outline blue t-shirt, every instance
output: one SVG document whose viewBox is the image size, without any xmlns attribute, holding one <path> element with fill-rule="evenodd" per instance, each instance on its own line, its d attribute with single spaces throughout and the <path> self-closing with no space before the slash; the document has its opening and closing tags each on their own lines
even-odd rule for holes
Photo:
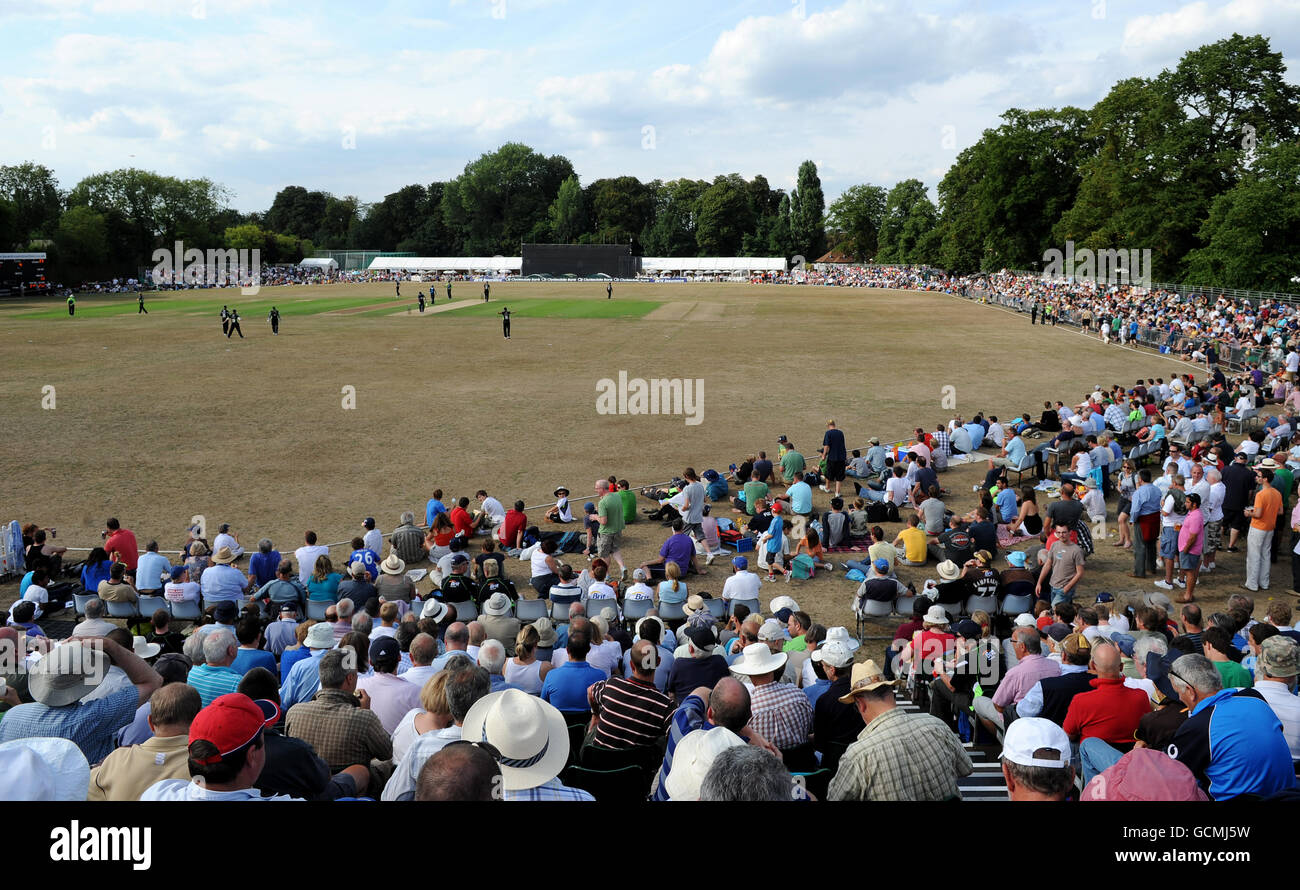
<svg viewBox="0 0 1300 890">
<path fill-rule="evenodd" d="M 658 585 L 659 602 L 664 603 L 684 603 L 687 598 L 687 585 L 682 581 L 677 581 L 677 591 L 672 590 L 672 581 L 665 580 Z"/>
<path fill-rule="evenodd" d="M 1004 523 L 1009 522 L 1017 516 L 1018 512 L 1015 493 L 1014 490 L 1008 487 L 1001 490 L 995 499 L 995 505 L 999 511 L 1000 521 Z"/>
<path fill-rule="evenodd" d="M 431 528 L 437 514 L 447 512 L 446 506 L 440 501 L 436 499 L 430 499 L 426 506 L 426 526 Z"/>
<path fill-rule="evenodd" d="M 689 567 L 691 559 L 695 552 L 695 545 L 694 540 L 690 535 L 683 533 L 675 533 L 669 537 L 661 547 L 660 554 L 667 561 L 674 562 L 684 572 Z"/>
<path fill-rule="evenodd" d="M 379 557 L 371 550 L 367 548 L 355 550 L 349 555 L 347 566 L 357 561 L 361 561 L 366 568 L 368 576 L 372 581 L 377 578 L 379 571 Z"/>
<path fill-rule="evenodd" d="M 1006 458 L 1011 466 L 1017 468 L 1021 466 L 1026 456 L 1027 451 L 1024 441 L 1018 436 L 1009 441 L 1006 446 Z"/>
<path fill-rule="evenodd" d="M 806 482 L 800 481 L 790 486 L 787 491 L 790 501 L 792 513 L 800 514 L 809 514 L 812 509 L 812 489 Z"/>
<path fill-rule="evenodd" d="M 963 425 L 963 429 L 965 429 L 970 437 L 971 441 L 971 451 L 977 450 L 981 446 L 985 433 L 985 428 L 980 424 L 973 421 Z"/>
<path fill-rule="evenodd" d="M 540 697 L 561 711 L 576 712 L 591 711 L 587 696 L 587 691 L 590 686 L 607 678 L 604 672 L 585 662 L 567 661 L 560 667 L 549 672 L 544 680 Z"/>
<path fill-rule="evenodd" d="M 276 573 L 281 560 L 281 554 L 276 549 L 264 554 L 260 551 L 254 552 L 249 559 L 249 571 L 254 577 L 258 587 L 264 586 L 276 578 Z"/>
<path fill-rule="evenodd" d="M 268 651 L 262 650 L 247 649 L 242 647 L 237 650 L 236 656 L 230 667 L 242 676 L 254 668 L 262 667 L 276 674 L 277 668 L 274 655 Z"/>
</svg>

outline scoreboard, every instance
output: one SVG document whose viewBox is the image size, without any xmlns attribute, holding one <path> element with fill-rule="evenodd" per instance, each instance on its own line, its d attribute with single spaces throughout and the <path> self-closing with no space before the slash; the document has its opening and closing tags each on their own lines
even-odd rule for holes
<svg viewBox="0 0 1300 890">
<path fill-rule="evenodd" d="M 25 291 L 43 291 L 49 288 L 46 278 L 46 253 L 0 253 L 0 294 L 17 294 Z"/>
</svg>

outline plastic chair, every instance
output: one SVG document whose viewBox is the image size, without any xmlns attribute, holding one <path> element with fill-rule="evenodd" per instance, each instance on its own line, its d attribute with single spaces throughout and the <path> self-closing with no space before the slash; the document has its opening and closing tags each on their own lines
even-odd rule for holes
<svg viewBox="0 0 1300 890">
<path fill-rule="evenodd" d="M 530 623 L 547 615 L 547 601 L 538 599 L 525 599 L 521 598 L 515 602 L 515 616 L 521 623 Z"/>
<path fill-rule="evenodd" d="M 202 612 L 200 604 L 195 601 L 173 602 L 168 601 L 168 607 L 172 618 L 178 620 L 199 621 L 202 617 Z"/>
<path fill-rule="evenodd" d="M 727 614 L 734 615 L 736 606 L 744 604 L 748 609 L 751 615 L 759 615 L 761 612 L 761 605 L 759 600 L 732 599 Z"/>
<path fill-rule="evenodd" d="M 659 617 L 666 622 L 675 620 L 684 621 L 687 617 L 684 611 L 683 604 L 679 603 L 669 603 L 661 602 L 659 608 Z"/>
<path fill-rule="evenodd" d="M 140 595 L 137 605 L 138 609 L 140 615 L 146 618 L 150 617 L 156 611 L 160 609 L 167 610 L 168 606 L 166 599 L 160 596 Z"/>
<path fill-rule="evenodd" d="M 894 613 L 900 615 L 911 617 L 914 604 L 917 597 L 913 594 L 909 593 L 897 597 L 894 601 L 893 606 Z"/>
<path fill-rule="evenodd" d="M 86 604 L 92 599 L 96 598 L 94 594 L 74 594 L 73 598 L 75 603 L 75 611 L 77 615 L 84 616 Z"/>
<path fill-rule="evenodd" d="M 567 623 L 569 620 L 569 612 L 570 602 L 555 602 L 551 604 L 551 617 L 553 622 L 560 623 Z"/>
<path fill-rule="evenodd" d="M 307 605 L 307 619 L 317 621 L 324 621 L 326 618 L 326 612 L 329 606 L 334 604 L 329 602 L 308 600 Z"/>
<path fill-rule="evenodd" d="M 138 617 L 138 614 L 135 603 L 106 602 L 108 616 L 114 618 L 120 618 L 130 620 Z"/>
<path fill-rule="evenodd" d="M 987 613 L 992 614 L 996 612 L 998 605 L 998 601 L 995 595 L 982 596 L 978 595 L 971 595 L 966 599 L 963 610 L 965 615 L 969 615 L 976 611 L 984 611 Z"/>
<path fill-rule="evenodd" d="M 1032 595 L 1009 596 L 1004 597 L 1001 607 L 1001 613 L 1013 618 L 1021 614 L 1032 611 L 1034 598 Z"/>
<path fill-rule="evenodd" d="M 458 622 L 467 623 L 474 620 L 480 615 L 477 606 L 470 600 L 465 601 L 451 603 L 456 609 L 456 618 Z"/>
<path fill-rule="evenodd" d="M 625 621 L 633 624 L 640 619 L 644 617 L 653 606 L 653 601 L 648 599 L 625 599 L 623 603 L 623 612 Z"/>
</svg>

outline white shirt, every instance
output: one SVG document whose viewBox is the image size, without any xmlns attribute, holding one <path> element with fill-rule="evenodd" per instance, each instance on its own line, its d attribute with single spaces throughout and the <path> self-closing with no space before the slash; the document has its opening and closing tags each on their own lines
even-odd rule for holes
<svg viewBox="0 0 1300 890">
<path fill-rule="evenodd" d="M 244 553 L 243 549 L 238 543 L 233 536 L 227 533 L 220 533 L 214 538 L 212 550 L 214 554 L 219 551 L 222 547 L 228 547 L 236 557 Z"/>
<path fill-rule="evenodd" d="M 305 545 L 295 550 L 294 555 L 298 562 L 300 583 L 305 587 L 314 570 L 316 560 L 322 555 L 328 555 L 329 547 L 319 545 Z"/>
<path fill-rule="evenodd" d="M 1209 497 L 1202 502 L 1202 511 L 1206 522 L 1215 522 L 1222 521 L 1224 516 L 1222 506 L 1226 492 L 1226 485 L 1221 481 L 1209 486 Z"/>
<path fill-rule="evenodd" d="M 402 674 L 402 678 L 422 688 L 426 682 L 436 674 L 437 670 L 430 665 L 424 665 L 420 666 L 412 666 L 406 672 Z"/>
<path fill-rule="evenodd" d="M 537 577 L 551 573 L 551 569 L 547 565 L 547 554 L 539 548 L 532 553 L 530 559 L 531 577 Z"/>
<path fill-rule="evenodd" d="M 763 580 L 755 573 L 745 570 L 734 574 L 725 581 L 721 594 L 722 599 L 749 601 L 760 599 L 760 590 Z"/>
<path fill-rule="evenodd" d="M 383 538 L 381 531 L 377 528 L 366 531 L 363 537 L 364 547 L 371 550 L 376 554 L 382 554 Z"/>
<path fill-rule="evenodd" d="M 373 627 L 369 636 L 369 640 L 373 641 L 382 637 L 395 637 L 396 627 L 387 627 L 381 624 Z"/>
<path fill-rule="evenodd" d="M 642 582 L 636 582 L 629 587 L 625 592 L 625 600 L 653 600 L 654 596 L 654 590 Z M 725 599 L 725 585 L 723 595 Z"/>
<path fill-rule="evenodd" d="M 986 438 L 991 440 L 1001 448 L 1005 442 L 1005 432 L 1001 422 L 992 422 L 989 427 Z"/>
<path fill-rule="evenodd" d="M 592 666 L 603 671 L 609 676 L 614 676 L 618 669 L 618 663 L 622 656 L 622 648 L 616 640 L 605 639 L 599 646 L 592 647 L 588 653 L 587 662 Z"/>
<path fill-rule="evenodd" d="M 489 516 L 490 516 L 494 524 L 498 524 L 504 520 L 506 513 L 505 509 L 499 500 L 489 496 L 484 499 L 481 506 L 482 511 Z"/>
<path fill-rule="evenodd" d="M 592 581 L 586 592 L 586 598 L 589 600 L 607 600 L 610 604 L 614 604 L 616 597 L 615 591 L 611 586 L 604 582 L 596 581 Z"/>
<path fill-rule="evenodd" d="M 886 490 L 886 501 L 892 500 L 895 505 L 900 507 L 908 503 L 909 486 L 905 478 L 891 475 L 885 486 Z M 889 496 L 892 492 L 892 498 Z"/>
<path fill-rule="evenodd" d="M 29 585 L 22 598 L 25 601 L 31 602 L 43 605 L 48 603 L 49 597 L 47 588 L 34 584 Z M 41 610 L 37 609 L 38 615 Z"/>
<path fill-rule="evenodd" d="M 164 598 L 171 602 L 198 602 L 200 598 L 200 584 L 191 581 L 183 583 L 170 582 L 164 588 Z"/>
<path fill-rule="evenodd" d="M 1286 355 L 1286 368 L 1288 372 L 1295 373 L 1300 370 L 1300 353 L 1293 350 Z"/>
<path fill-rule="evenodd" d="M 1275 681 L 1256 681 L 1254 688 L 1268 703 L 1282 723 L 1284 734 L 1293 758 L 1300 758 L 1300 697 L 1293 695 L 1288 687 L 1283 683 Z"/>
</svg>

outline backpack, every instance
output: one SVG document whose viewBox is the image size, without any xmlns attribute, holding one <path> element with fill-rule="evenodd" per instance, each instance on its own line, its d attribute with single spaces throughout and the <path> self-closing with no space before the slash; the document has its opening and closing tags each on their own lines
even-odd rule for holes
<svg viewBox="0 0 1300 890">
<path fill-rule="evenodd" d="M 888 505 L 883 502 L 871 501 L 867 504 L 866 511 L 867 523 L 882 523 L 888 521 Z"/>
</svg>

